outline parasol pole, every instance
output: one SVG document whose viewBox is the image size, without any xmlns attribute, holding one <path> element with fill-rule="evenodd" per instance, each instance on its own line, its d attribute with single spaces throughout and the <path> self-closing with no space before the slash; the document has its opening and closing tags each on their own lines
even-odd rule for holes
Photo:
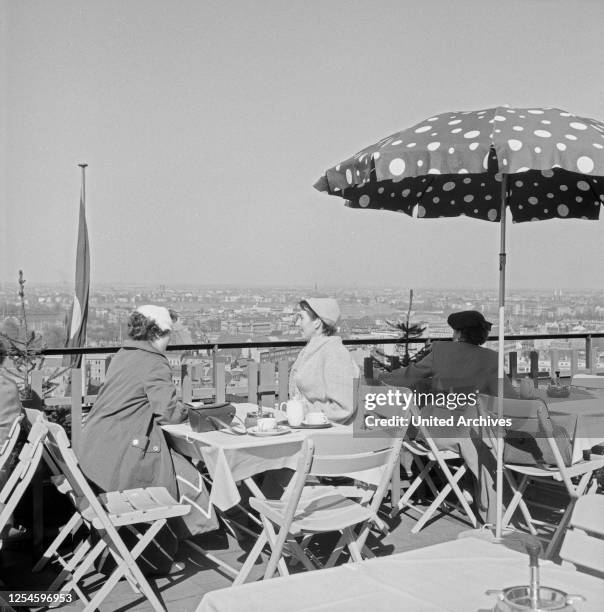
<svg viewBox="0 0 604 612">
<path fill-rule="evenodd" d="M 83 404 L 88 390 L 87 386 L 86 369 L 86 355 L 82 353 L 80 366 L 81 370 L 82 390 L 83 399 L 81 399 Z M 83 202 L 86 203 L 86 194 L 85 190 L 86 186 L 86 169 L 89 164 L 83 163 L 78 164 L 81 170 L 81 197 Z M 87 346 L 87 325 L 84 334 L 84 346 Z"/>
<path fill-rule="evenodd" d="M 507 186 L 507 174 L 503 173 L 501 187 L 500 222 L 499 287 L 499 319 L 498 342 L 498 391 L 497 408 L 499 424 L 503 416 L 504 374 L 505 308 L 505 279 L 506 257 L 506 208 Z M 501 539 L 503 507 L 503 445 L 502 428 L 498 423 L 497 430 L 497 458 L 496 481 L 496 539 Z"/>
</svg>

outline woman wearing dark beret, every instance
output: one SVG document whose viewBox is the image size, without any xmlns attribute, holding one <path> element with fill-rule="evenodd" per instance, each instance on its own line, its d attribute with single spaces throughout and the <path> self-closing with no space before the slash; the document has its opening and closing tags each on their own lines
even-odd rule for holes
<svg viewBox="0 0 604 612">
<path fill-rule="evenodd" d="M 452 342 L 435 342 L 430 353 L 418 362 L 396 370 L 381 377 L 382 382 L 390 385 L 414 387 L 427 379 L 431 379 L 431 392 L 457 392 L 461 393 L 476 392 L 494 395 L 498 395 L 498 355 L 496 351 L 482 347 L 488 337 L 492 326 L 479 311 L 463 311 L 452 313 L 446 320 L 453 330 Z M 516 393 L 508 378 L 504 375 L 504 397 L 517 397 Z"/>
</svg>

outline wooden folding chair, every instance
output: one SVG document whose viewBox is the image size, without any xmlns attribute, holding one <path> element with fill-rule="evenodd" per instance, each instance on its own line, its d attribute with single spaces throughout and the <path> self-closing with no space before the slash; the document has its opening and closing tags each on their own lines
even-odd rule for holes
<svg viewBox="0 0 604 612">
<path fill-rule="evenodd" d="M 48 433 L 46 447 L 53 460 L 63 474 L 66 486 L 63 490 L 72 500 L 79 516 L 71 521 L 80 520 L 91 530 L 98 532 L 99 540 L 92 548 L 88 545 L 78 549 L 73 560 L 61 572 L 49 590 L 68 592 L 73 589 L 85 604 L 85 610 L 95 610 L 123 576 L 127 579 L 135 591 L 143 593 L 155 611 L 166 609 L 136 563 L 136 559 L 142 555 L 155 536 L 166 523 L 167 519 L 185 515 L 190 511 L 190 506 L 177 503 L 162 486 L 111 492 L 95 495 L 80 469 L 77 459 L 62 428 L 58 424 L 47 423 Z M 80 580 L 88 571 L 94 561 L 106 547 L 118 565 L 90 601 L 79 586 Z M 147 529 L 133 548 L 129 550 L 118 532 L 118 527 L 149 524 Z M 59 491 L 62 486 L 59 482 Z"/>
<path fill-rule="evenodd" d="M 571 528 L 566 532 L 560 552 L 560 557 L 564 562 L 573 564 L 578 570 L 587 572 L 604 579 L 604 495 L 585 495 L 576 501 L 569 524 Z"/>
<path fill-rule="evenodd" d="M 393 469 L 398 466 L 402 442 L 401 438 L 369 438 L 361 439 L 324 436 L 317 436 L 314 441 L 315 448 L 310 467 L 304 472 L 308 459 L 308 452 L 301 452 L 300 468 L 282 500 L 263 500 L 250 497 L 250 505 L 260 514 L 272 552 L 264 576 L 264 580 L 272 577 L 282 556 L 284 544 L 309 569 L 316 569 L 298 540 L 308 535 L 332 532 L 341 532 L 340 538 L 324 567 L 330 567 L 334 565 L 344 550 L 348 548 L 352 561 L 360 561 L 373 555 L 364 545 L 372 525 L 382 525 L 376 513 L 388 489 Z M 346 476 L 354 479 L 356 483 L 366 483 L 344 488 L 318 485 L 304 486 L 305 476 L 317 476 L 321 477 Z M 271 526 L 280 529 L 275 537 L 270 536 Z"/>
<path fill-rule="evenodd" d="M 536 460 L 534 465 L 511 463 L 504 460 L 504 474 L 513 494 L 502 520 L 502 530 L 509 525 L 517 509 L 521 510 L 527 528 L 533 536 L 543 539 L 548 539 L 538 534 L 535 524 L 554 530 L 545 552 L 545 558 L 551 559 L 556 552 L 569 521 L 576 502 L 587 490 L 595 470 L 604 467 L 604 457 L 578 461 L 569 466 L 565 463 L 546 403 L 542 400 L 529 400 L 503 399 L 503 418 L 510 418 L 513 426 L 504 428 L 511 433 L 512 430 L 521 431 L 524 435 L 531 434 L 549 446 L 554 461 L 553 465 L 539 464 Z M 569 497 L 568 505 L 560 510 L 542 502 L 532 501 L 531 505 L 551 511 L 556 510 L 562 514 L 557 525 L 533 518 L 524 497 L 528 485 L 535 482 L 554 484 L 557 491 L 563 490 Z M 480 410 L 482 415 L 497 418 L 496 409 L 498 398 L 487 396 L 480 396 Z M 496 442 L 496 432 L 488 427 L 494 449 Z"/>
<path fill-rule="evenodd" d="M 408 508 L 419 513 L 420 518 L 410 531 L 417 534 L 434 514 L 438 510 L 444 513 L 449 512 L 447 499 L 452 492 L 457 499 L 458 503 L 452 507 L 461 508 L 474 528 L 477 524 L 476 517 L 458 484 L 460 480 L 467 472 L 466 464 L 455 465 L 448 462 L 462 459 L 457 451 L 439 449 L 428 428 L 420 422 L 418 428 L 420 435 L 415 440 L 407 439 L 403 441 L 403 448 L 412 453 L 414 462 L 420 472 L 399 500 L 398 511 Z M 434 495 L 434 499 L 428 508 L 424 510 L 420 509 L 412 500 L 413 495 L 422 483 L 426 484 Z M 446 483 L 440 492 L 432 476 L 437 473 L 445 477 Z M 409 409 L 410 416 L 420 417 L 420 411 L 417 407 L 412 405 Z"/>
<path fill-rule="evenodd" d="M 13 468 L 7 480 L 0 491 L 0 535 L 6 526 L 16 507 L 30 483 L 42 456 L 43 442 L 46 432 L 46 426 L 41 423 L 37 423 L 31 428 L 26 442 L 21 450 L 16 464 Z"/>
</svg>

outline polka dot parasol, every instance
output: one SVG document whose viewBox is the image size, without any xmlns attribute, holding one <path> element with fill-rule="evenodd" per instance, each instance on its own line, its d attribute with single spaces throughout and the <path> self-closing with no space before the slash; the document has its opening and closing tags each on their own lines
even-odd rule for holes
<svg viewBox="0 0 604 612">
<path fill-rule="evenodd" d="M 389 210 L 426 218 L 466 216 L 497 222 L 500 218 L 503 176 L 508 174 L 505 201 L 515 222 L 562 218 L 598 219 L 601 206 L 604 202 L 604 124 L 593 119 L 579 117 L 555 108 L 520 108 L 498 107 L 484 110 L 451 112 L 431 117 L 410 128 L 387 137 L 327 171 L 314 186 L 318 189 L 345 198 L 349 207 Z"/>
<path fill-rule="evenodd" d="M 394 134 L 362 150 L 352 157 L 325 172 L 315 185 L 318 190 L 342 197 L 350 207 L 396 211 L 423 218 L 466 216 L 501 223 L 499 302 L 498 395 L 503 397 L 505 296 L 505 208 L 509 207 L 513 222 L 537 221 L 556 218 L 598 219 L 604 199 L 604 124 L 594 119 L 582 118 L 556 108 L 522 108 L 498 107 L 483 110 L 451 112 L 433 116 L 410 128 Z M 500 437 L 497 449 L 497 514 L 495 537 L 500 538 L 502 529 L 503 445 Z M 502 417 L 502 402 L 498 402 L 498 416 Z"/>
</svg>

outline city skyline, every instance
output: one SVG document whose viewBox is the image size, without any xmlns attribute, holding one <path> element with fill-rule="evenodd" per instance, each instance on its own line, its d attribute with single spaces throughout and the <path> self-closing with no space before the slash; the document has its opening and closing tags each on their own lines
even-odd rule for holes
<svg viewBox="0 0 604 612">
<path fill-rule="evenodd" d="M 0 0 L 0 103 L 5 111 L 0 117 L 0 198 L 1 282 L 12 282 L 21 268 L 31 284 L 52 281 L 73 285 L 80 178 L 78 163 L 87 162 L 87 205 L 92 287 L 121 282 L 132 284 L 334 287 L 464 287 L 497 289 L 499 225 L 462 218 L 420 221 L 390 212 L 351 210 L 311 187 L 325 169 L 371 142 L 439 112 L 492 107 L 507 103 L 517 106 L 556 106 L 580 115 L 602 119 L 603 81 L 598 78 L 604 47 L 599 26 L 604 20 L 603 3 L 571 1 L 564 3 L 512 1 L 503 5 L 467 0 L 463 13 L 451 2 L 337 1 L 323 4 L 264 0 L 258 4 L 185 2 L 169 8 L 160 1 L 17 3 Z M 554 221 L 509 225 L 507 289 L 599 289 L 602 285 L 597 262 L 604 259 L 601 221 Z"/>
</svg>

